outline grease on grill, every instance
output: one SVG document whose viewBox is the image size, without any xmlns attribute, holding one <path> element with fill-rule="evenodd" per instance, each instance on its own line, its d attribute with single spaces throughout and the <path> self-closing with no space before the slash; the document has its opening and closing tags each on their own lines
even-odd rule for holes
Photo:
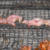
<svg viewBox="0 0 50 50">
<path fill-rule="evenodd" d="M 4 44 L 7 45 L 9 41 L 10 40 L 6 37 L 4 37 Z"/>
<path fill-rule="evenodd" d="M 20 43 L 21 41 L 21 46 L 23 42 L 23 39 L 21 39 Z"/>
<path fill-rule="evenodd" d="M 3 43 L 3 37 L 0 37 L 0 49 L 2 47 Z"/>
</svg>

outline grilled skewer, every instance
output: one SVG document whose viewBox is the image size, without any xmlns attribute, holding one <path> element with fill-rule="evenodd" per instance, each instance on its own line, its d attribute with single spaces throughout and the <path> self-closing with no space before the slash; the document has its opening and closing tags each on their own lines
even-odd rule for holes
<svg viewBox="0 0 50 50">
<path fill-rule="evenodd" d="M 12 16 L 7 17 L 7 20 L 11 20 L 12 22 L 19 21 L 19 23 L 21 23 L 23 19 L 21 16 L 14 15 L 10 15 Z"/>
<path fill-rule="evenodd" d="M 50 41 L 46 39 L 43 40 L 43 41 L 39 43 L 39 47 L 36 47 L 35 50 L 50 50 Z"/>
<path fill-rule="evenodd" d="M 37 26 L 38 27 L 45 24 L 46 25 L 50 26 L 50 20 L 46 20 L 39 18 L 34 18 L 34 19 L 29 21 L 27 20 L 21 21 L 24 19 L 20 16 L 14 15 L 12 15 L 6 18 L 1 18 L 0 16 L 0 24 L 7 24 L 15 26 L 15 21 L 19 21 L 20 24 L 22 21 L 22 24 L 25 24 L 29 26 L 27 27 L 32 26 Z"/>
<path fill-rule="evenodd" d="M 29 21 L 28 27 L 32 25 L 39 27 L 40 26 L 44 24 L 45 22 L 46 21 L 40 18 L 34 18 L 34 19 Z"/>
</svg>

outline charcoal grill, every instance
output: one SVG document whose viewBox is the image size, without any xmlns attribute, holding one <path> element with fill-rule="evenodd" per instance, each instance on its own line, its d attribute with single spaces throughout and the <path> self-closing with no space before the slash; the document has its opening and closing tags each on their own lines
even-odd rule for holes
<svg viewBox="0 0 50 50">
<path fill-rule="evenodd" d="M 34 48 L 38 46 L 40 41 L 44 40 L 42 39 L 46 39 L 50 40 L 50 28 L 45 26 L 45 25 L 39 27 L 31 26 L 28 28 L 28 26 L 21 23 L 19 24 L 18 22 L 14 22 L 16 23 L 16 25 L 14 28 L 13 26 L 0 24 L 0 50 L 19 50 L 20 46 L 21 48 L 21 44 L 24 45 L 28 45 L 26 46 L 31 45 L 32 45 L 32 49 L 34 50 Z M 50 0 L 0 0 L 0 16 L 3 18 L 5 18 L 11 15 L 17 15 L 22 16 L 24 20 L 27 19 L 25 20 L 30 20 L 36 17 L 40 17 L 40 18 L 48 20 L 46 19 L 50 19 Z"/>
</svg>

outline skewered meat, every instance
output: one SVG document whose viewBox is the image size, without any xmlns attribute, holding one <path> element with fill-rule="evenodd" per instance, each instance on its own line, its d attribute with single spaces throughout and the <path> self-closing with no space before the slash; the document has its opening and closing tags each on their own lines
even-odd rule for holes
<svg viewBox="0 0 50 50">
<path fill-rule="evenodd" d="M 41 26 L 41 21 L 38 21 L 30 20 L 28 26 L 28 27 L 31 26 L 39 26 L 37 27 Z"/>
<path fill-rule="evenodd" d="M 7 24 L 7 19 L 3 18 L 2 20 L 2 24 Z"/>
<path fill-rule="evenodd" d="M 15 23 L 10 20 L 5 19 L 7 18 L 1 18 L 0 16 L 0 24 L 7 24 L 15 26 Z"/>
<path fill-rule="evenodd" d="M 10 20 L 7 20 L 7 24 L 14 26 L 15 26 L 15 23 Z"/>
<path fill-rule="evenodd" d="M 12 15 L 10 16 L 6 19 L 13 21 L 11 22 L 19 21 L 20 24 L 23 18 L 21 16 L 13 15 Z"/>
<path fill-rule="evenodd" d="M 0 18 L 0 24 L 7 24 L 7 20 L 4 18 Z"/>
<path fill-rule="evenodd" d="M 28 27 L 34 25 L 34 21 L 32 20 L 30 20 L 28 26 Z"/>
<path fill-rule="evenodd" d="M 0 16 L 0 24 L 9 24 L 15 26 L 15 23 L 14 23 L 16 20 L 20 22 L 19 23 L 23 22 L 21 23 L 24 24 L 28 25 L 28 27 L 31 26 L 38 26 L 38 27 L 44 24 L 50 26 L 50 20 L 44 20 L 40 18 L 34 18 L 34 19 L 29 21 L 27 20 L 21 21 L 24 19 L 20 16 L 12 15 L 6 18 L 1 18 Z"/>
<path fill-rule="evenodd" d="M 23 45 L 25 46 L 21 46 L 20 50 L 31 50 L 31 46 L 29 46 Z"/>
<path fill-rule="evenodd" d="M 23 24 L 27 24 L 28 26 L 29 22 L 28 20 L 26 20 L 22 21 Z"/>
<path fill-rule="evenodd" d="M 45 22 L 45 26 L 46 25 L 50 26 L 50 20 L 46 20 Z"/>
<path fill-rule="evenodd" d="M 43 19 L 39 18 L 34 18 L 34 19 L 29 21 L 29 23 L 28 27 L 32 25 L 36 26 L 40 26 L 44 24 L 45 22 Z"/>
<path fill-rule="evenodd" d="M 13 21 L 11 22 L 16 22 L 14 21 L 18 20 L 19 16 L 14 15 L 10 15 L 12 16 L 7 17 L 7 19 Z"/>
<path fill-rule="evenodd" d="M 40 50 L 50 50 L 50 41 L 49 41 L 46 39 L 45 39 L 41 42 L 40 42 L 39 46 Z M 38 50 L 37 46 L 35 49 L 36 50 L 37 49 Z"/>
<path fill-rule="evenodd" d="M 34 18 L 33 21 L 35 22 L 35 26 L 39 26 L 43 25 L 45 21 L 43 19 L 39 18 Z"/>
</svg>

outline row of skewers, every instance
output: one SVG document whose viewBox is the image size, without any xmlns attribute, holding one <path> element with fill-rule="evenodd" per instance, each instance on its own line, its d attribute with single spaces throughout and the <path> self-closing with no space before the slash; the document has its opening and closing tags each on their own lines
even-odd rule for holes
<svg viewBox="0 0 50 50">
<path fill-rule="evenodd" d="M 32 20 L 27 21 L 29 20 L 22 20 L 24 19 L 20 16 L 14 15 L 12 15 L 6 18 L 1 18 L 0 16 L 0 24 L 8 24 L 13 26 L 17 26 L 15 25 L 15 21 L 19 21 L 19 23 L 25 24 L 29 26 L 27 27 L 33 26 L 37 26 L 38 27 L 45 24 L 46 25 L 50 26 L 50 20 L 46 20 L 39 18 L 35 18 Z"/>
<path fill-rule="evenodd" d="M 39 42 L 39 46 L 34 49 L 35 50 L 50 50 L 50 41 L 46 39 L 45 39 L 41 42 Z M 30 44 L 29 46 L 23 45 L 25 46 L 20 46 L 22 47 L 18 50 L 31 50 L 32 48 L 32 46 Z"/>
</svg>

